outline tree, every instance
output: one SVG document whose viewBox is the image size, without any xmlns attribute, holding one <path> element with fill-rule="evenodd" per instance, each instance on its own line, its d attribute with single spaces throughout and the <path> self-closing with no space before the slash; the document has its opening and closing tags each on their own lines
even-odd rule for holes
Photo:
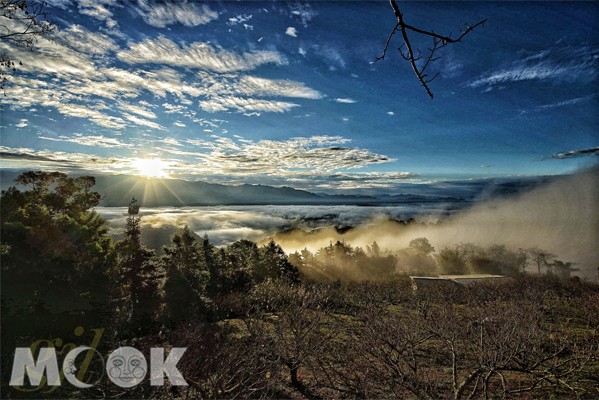
<svg viewBox="0 0 599 400">
<path fill-rule="evenodd" d="M 8 336 L 42 338 L 72 332 L 73 328 L 80 325 L 101 326 L 110 318 L 108 269 L 112 263 L 112 242 L 108 235 L 106 222 L 92 209 L 100 202 L 100 195 L 90 189 L 95 185 L 95 178 L 87 176 L 72 178 L 60 172 L 30 172 L 21 173 L 16 179 L 22 190 L 12 187 L 1 193 L 0 200 L 0 232 L 2 252 L 1 272 L 2 326 L 11 328 L 2 332 L 4 341 Z M 4 342 L 2 348 L 12 348 Z"/>
<path fill-rule="evenodd" d="M 256 282 L 266 279 L 274 279 L 272 280 L 282 279 L 290 283 L 299 283 L 299 270 L 290 262 L 282 248 L 272 240 L 260 249 L 260 261 L 254 274 Z"/>
<path fill-rule="evenodd" d="M 458 247 L 464 256 L 469 269 L 474 273 L 497 274 L 512 276 L 524 272 L 526 265 L 526 256 L 522 250 L 515 251 L 509 250 L 503 245 L 492 245 L 486 248 L 471 244 L 459 245 Z"/>
<path fill-rule="evenodd" d="M 536 265 L 538 271 L 538 275 L 541 276 L 541 268 L 544 267 L 549 268 L 548 260 L 556 257 L 551 253 L 533 246 L 532 248 L 526 249 L 525 253 L 528 259 Z"/>
<path fill-rule="evenodd" d="M 325 306 L 328 300 L 326 291 L 318 287 L 297 286 L 289 289 L 294 293 L 290 301 L 273 307 L 277 312 L 277 318 L 272 321 L 272 327 L 261 327 L 259 336 L 266 339 L 283 365 L 287 368 L 291 386 L 306 398 L 317 398 L 310 386 L 302 377 L 302 369 L 311 367 L 320 354 L 326 351 L 333 334 L 324 332 L 323 327 L 327 313 Z"/>
<path fill-rule="evenodd" d="M 578 269 L 573 267 L 578 263 L 569 262 L 565 262 L 560 260 L 556 260 L 551 264 L 551 271 L 559 277 L 563 279 L 567 279 L 571 277 L 572 272 L 578 271 Z"/>
<path fill-rule="evenodd" d="M 405 61 L 409 62 L 418 80 L 432 100 L 433 94 L 428 85 L 438 76 L 438 73 L 431 77 L 429 77 L 428 67 L 434 62 L 438 60 L 437 52 L 448 45 L 458 43 L 475 28 L 485 23 L 486 19 L 480 21 L 473 25 L 465 24 L 465 28 L 458 37 L 452 39 L 451 35 L 444 35 L 438 34 L 432 31 L 413 26 L 407 23 L 395 0 L 389 0 L 397 22 L 387 39 L 382 55 L 377 57 L 375 61 L 383 60 L 394 35 L 399 31 L 402 37 L 402 43 L 398 50 L 399 54 Z M 428 52 L 425 56 L 417 47 L 415 50 L 410 38 L 409 33 L 415 33 L 427 37 L 432 38 L 432 47 L 428 48 Z"/>
<path fill-rule="evenodd" d="M 371 246 L 367 246 L 367 252 L 369 256 L 374 257 L 379 257 L 380 255 L 380 248 L 377 242 L 375 241 L 374 240 Z"/>
<path fill-rule="evenodd" d="M 163 248 L 165 255 L 162 260 L 166 271 L 166 279 L 164 285 L 164 304 L 168 325 L 175 326 L 182 321 L 201 315 L 205 309 L 207 301 L 206 294 L 206 289 L 209 279 L 208 267 L 201 247 L 196 239 L 195 234 L 186 226 L 173 236 L 172 246 Z"/>
<path fill-rule="evenodd" d="M 417 238 L 413 240 L 409 243 L 409 245 L 410 249 L 414 250 L 417 254 L 421 254 L 425 256 L 428 256 L 436 250 L 434 248 L 426 238 Z"/>
<path fill-rule="evenodd" d="M 258 247 L 254 242 L 247 240 L 240 240 L 228 246 L 224 254 L 223 264 L 223 292 L 226 293 L 230 291 L 245 291 L 249 290 L 255 281 L 257 269 L 260 261 L 260 256 Z"/>
<path fill-rule="evenodd" d="M 116 244 L 116 276 L 118 287 L 117 310 L 123 319 L 123 323 L 128 327 L 128 334 L 142 334 L 147 333 L 151 330 L 155 323 L 160 304 L 160 296 L 159 287 L 162 273 L 154 257 L 154 252 L 143 245 L 141 239 L 141 229 L 139 213 L 140 207 L 134 197 L 129 204 L 124 239 Z"/>
<path fill-rule="evenodd" d="M 457 249 L 446 248 L 437 253 L 436 259 L 438 266 L 442 273 L 449 274 L 462 274 L 467 273 L 467 266 L 462 253 Z"/>
<path fill-rule="evenodd" d="M 46 1 L 26 0 L 0 0 L 0 41 L 7 43 L 13 46 L 31 48 L 34 46 L 39 37 L 45 36 L 54 31 L 55 25 L 48 20 L 45 10 Z M 9 53 L 0 53 L 0 89 L 4 89 L 8 81 L 8 76 L 16 71 L 15 59 Z"/>
</svg>

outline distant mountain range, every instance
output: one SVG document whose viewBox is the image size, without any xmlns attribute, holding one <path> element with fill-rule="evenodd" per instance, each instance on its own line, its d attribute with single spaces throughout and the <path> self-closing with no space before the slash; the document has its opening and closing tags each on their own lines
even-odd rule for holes
<svg viewBox="0 0 599 400">
<path fill-rule="evenodd" d="M 341 205 L 371 205 L 424 202 L 461 202 L 465 200 L 457 197 L 431 196 L 406 194 L 373 196 L 351 195 L 336 195 L 318 194 L 289 187 L 274 187 L 270 186 L 245 184 L 241 185 L 226 185 L 210 183 L 199 181 L 188 181 L 176 179 L 167 179 L 147 178 L 125 175 L 101 175 L 96 177 L 96 183 L 94 190 L 100 193 L 104 196 L 100 205 L 107 206 L 125 206 L 133 196 L 145 207 L 174 206 L 231 205 L 322 205 L 330 204 Z M 0 170 L 0 182 L 2 190 L 14 185 L 14 180 L 21 171 L 7 170 Z"/>
</svg>

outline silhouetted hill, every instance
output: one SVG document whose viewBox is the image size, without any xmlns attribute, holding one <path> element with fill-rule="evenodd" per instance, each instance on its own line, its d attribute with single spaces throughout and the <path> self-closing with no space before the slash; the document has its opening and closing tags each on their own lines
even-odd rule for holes
<svg viewBox="0 0 599 400">
<path fill-rule="evenodd" d="M 96 185 L 93 189 L 104 195 L 101 206 L 125 206 L 134 195 L 144 207 L 173 206 L 236 205 L 375 205 L 437 202 L 448 203 L 459 203 L 470 200 L 503 197 L 527 191 L 549 178 L 545 177 L 514 179 L 483 179 L 476 181 L 457 181 L 427 185 L 404 186 L 400 191 L 404 193 L 361 195 L 315 193 L 285 186 L 281 187 L 248 184 L 236 185 L 227 185 L 197 181 L 187 181 L 179 179 L 166 179 L 148 178 L 126 175 L 96 175 Z M 21 171 L 6 169 L 1 169 L 0 174 L 1 189 L 14 185 L 14 180 Z"/>
<path fill-rule="evenodd" d="M 363 204 L 381 202 L 374 197 L 368 196 L 333 196 L 316 194 L 303 190 L 294 189 L 290 187 L 276 187 L 261 185 L 244 184 L 240 185 L 225 185 L 196 181 L 192 182 L 178 179 L 167 179 L 147 178 L 125 175 L 98 175 L 93 189 L 103 195 L 102 206 L 126 206 L 132 197 L 137 198 L 144 207 L 173 206 L 232 205 L 266 205 L 270 204 L 285 205 L 332 204 Z M 21 171 L 7 170 L 0 170 L 2 190 L 14 184 L 14 180 Z"/>
</svg>

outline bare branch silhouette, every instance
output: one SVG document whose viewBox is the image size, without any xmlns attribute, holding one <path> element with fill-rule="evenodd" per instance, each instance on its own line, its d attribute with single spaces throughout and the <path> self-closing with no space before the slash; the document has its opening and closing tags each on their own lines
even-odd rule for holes
<svg viewBox="0 0 599 400">
<path fill-rule="evenodd" d="M 430 89 L 429 85 L 439 74 L 430 77 L 427 71 L 427 67 L 433 62 L 437 61 L 440 57 L 436 56 L 436 52 L 449 44 L 458 43 L 467 35 L 479 26 L 485 23 L 486 19 L 480 21 L 473 25 L 465 24 L 465 28 L 458 37 L 452 39 L 451 35 L 443 35 L 407 24 L 404 19 L 403 14 L 400 10 L 395 0 L 389 0 L 395 16 L 397 18 L 397 22 L 387 39 L 382 55 L 376 58 L 375 61 L 384 60 L 393 37 L 398 30 L 401 32 L 403 43 L 398 49 L 400 56 L 405 60 L 409 62 L 417 78 L 430 97 L 433 98 L 433 94 Z M 428 48 L 428 54 L 424 63 L 420 66 L 416 63 L 424 58 L 422 53 L 418 48 L 416 53 L 408 35 L 408 30 L 432 38 L 432 47 Z"/>
<path fill-rule="evenodd" d="M 46 1 L 26 0 L 0 0 L 0 43 L 4 43 L 18 47 L 33 48 L 38 38 L 52 33 L 55 29 L 55 25 L 49 20 L 45 11 Z M 4 90 L 8 81 L 8 78 L 16 72 L 17 68 L 17 63 L 21 65 L 20 61 L 14 59 L 12 55 L 6 52 L 0 53 L 0 90 Z"/>
</svg>

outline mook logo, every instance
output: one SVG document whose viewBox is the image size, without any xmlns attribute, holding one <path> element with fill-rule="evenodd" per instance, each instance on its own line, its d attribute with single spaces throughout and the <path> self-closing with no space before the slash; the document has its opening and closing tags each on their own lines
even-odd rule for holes
<svg viewBox="0 0 599 400">
<path fill-rule="evenodd" d="M 64 345 L 58 354 L 62 354 L 68 350 L 59 370 L 56 344 L 62 343 L 61 339 L 37 341 L 30 347 L 20 347 L 16 348 L 9 385 L 23 391 L 33 391 L 40 390 L 45 387 L 52 387 L 46 392 L 50 392 L 59 387 L 64 379 L 74 386 L 80 389 L 90 388 L 102 380 L 105 374 L 115 385 L 124 388 L 131 388 L 142 382 L 149 375 L 150 386 L 163 386 L 166 377 L 173 386 L 187 386 L 187 383 L 178 369 L 177 365 L 187 348 L 177 347 L 171 348 L 165 358 L 165 349 L 161 347 L 151 348 L 149 364 L 143 353 L 134 347 L 124 346 L 112 351 L 105 360 L 96 348 L 103 330 L 93 330 L 96 334 L 91 346 L 76 346 L 72 344 Z M 26 375 L 32 388 L 28 389 L 24 388 Z M 97 367 L 91 373 L 90 368 L 95 358 Z M 44 341 L 47 346 L 40 346 Z M 37 351 L 37 359 L 33 357 Z"/>
</svg>

